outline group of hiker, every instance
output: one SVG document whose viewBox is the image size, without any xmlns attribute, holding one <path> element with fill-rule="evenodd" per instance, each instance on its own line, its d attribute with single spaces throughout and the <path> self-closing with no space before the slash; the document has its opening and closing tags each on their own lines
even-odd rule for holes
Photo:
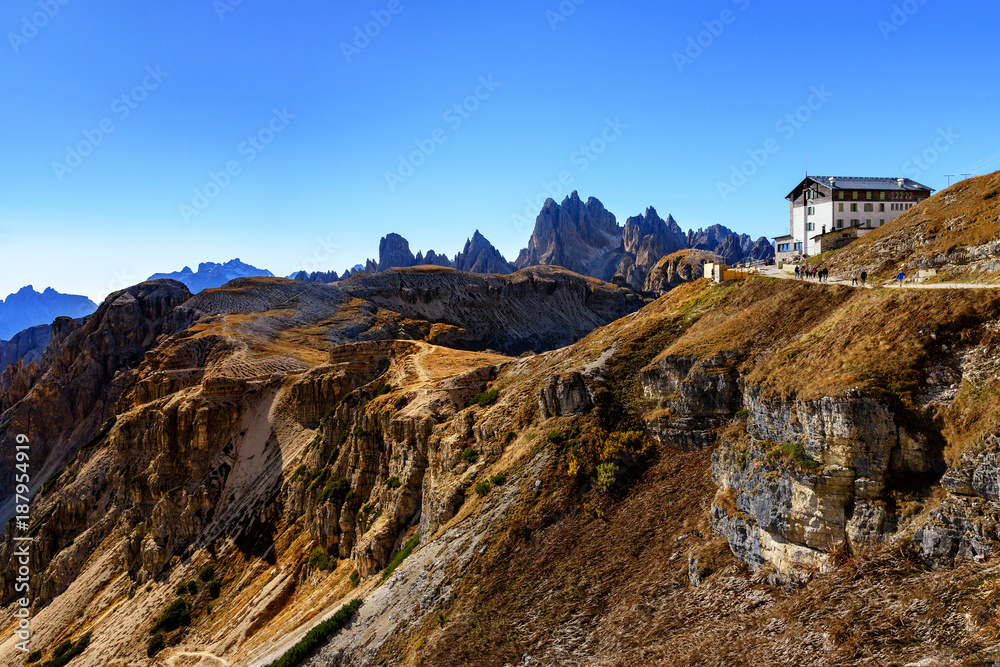
<svg viewBox="0 0 1000 667">
<path fill-rule="evenodd" d="M 825 267 L 821 268 L 814 267 L 812 268 L 795 266 L 795 277 L 798 279 L 812 279 L 821 282 L 829 282 L 829 269 Z M 852 286 L 866 286 L 867 282 L 868 274 L 866 270 L 852 272 L 851 278 L 852 282 Z"/>
</svg>

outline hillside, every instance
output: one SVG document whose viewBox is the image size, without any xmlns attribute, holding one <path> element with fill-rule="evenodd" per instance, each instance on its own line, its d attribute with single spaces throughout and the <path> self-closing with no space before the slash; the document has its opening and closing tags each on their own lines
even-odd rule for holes
<svg viewBox="0 0 1000 667">
<path fill-rule="evenodd" d="M 901 268 L 909 274 L 921 269 L 937 269 L 939 281 L 995 281 L 1000 275 L 1000 171 L 988 175 L 966 179 L 939 193 L 843 249 L 832 254 L 826 261 L 832 269 L 845 275 L 864 270 L 883 278 L 893 277 Z"/>
<path fill-rule="evenodd" d="M 1000 496 L 996 483 L 1000 420 L 1000 294 L 975 290 L 878 290 L 758 277 L 716 285 L 704 279 L 682 282 L 654 302 L 641 302 L 630 290 L 553 267 L 534 267 L 509 275 L 475 275 L 440 266 L 357 275 L 334 285 L 249 277 L 194 296 L 177 281 L 151 281 L 114 294 L 83 324 L 60 319 L 41 363 L 19 370 L 2 397 L 0 468 L 5 486 L 13 481 L 12 437 L 24 432 L 32 441 L 32 616 L 39 648 L 90 637 L 72 667 L 148 664 L 147 652 L 168 667 L 269 664 L 352 599 L 362 600 L 351 622 L 323 639 L 307 665 L 872 665 L 985 665 L 1000 657 L 997 604 L 1000 593 Z M 14 580 L 3 577 L 0 660 L 21 667 L 25 657 L 14 650 Z M 682 251 L 656 269 L 661 279 L 697 268 L 701 251 Z M 10 523 L 0 547 L 2 568 L 13 572 L 16 526 Z"/>
</svg>

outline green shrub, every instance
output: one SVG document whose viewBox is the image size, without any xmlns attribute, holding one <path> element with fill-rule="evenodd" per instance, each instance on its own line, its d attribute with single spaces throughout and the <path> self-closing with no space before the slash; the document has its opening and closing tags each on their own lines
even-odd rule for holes
<svg viewBox="0 0 1000 667">
<path fill-rule="evenodd" d="M 597 465 L 597 484 L 605 491 L 609 490 L 617 481 L 616 477 L 618 472 L 618 468 L 614 462 L 608 462 Z"/>
<path fill-rule="evenodd" d="M 401 482 L 397 477 L 393 476 L 387 480 L 387 486 L 393 489 L 401 487 Z"/>
<path fill-rule="evenodd" d="M 492 404 L 498 400 L 499 393 L 499 389 L 490 389 L 490 390 L 480 393 L 474 396 L 469 404 L 485 407 Z"/>
<path fill-rule="evenodd" d="M 79 640 L 75 643 L 68 640 L 59 645 L 54 651 L 51 659 L 41 664 L 41 667 L 62 667 L 67 664 L 74 658 L 81 654 L 89 645 L 91 637 L 91 633 L 87 633 Z"/>
<path fill-rule="evenodd" d="M 41 488 L 38 495 L 43 495 L 53 488 L 65 471 L 65 467 L 59 469 L 51 475 Z"/>
<path fill-rule="evenodd" d="M 359 571 L 356 569 L 351 572 L 349 579 L 352 585 L 355 588 L 359 585 L 361 578 Z"/>
<path fill-rule="evenodd" d="M 554 444 L 561 444 L 565 439 L 562 433 L 557 431 L 552 431 L 547 436 L 548 441 Z"/>
<path fill-rule="evenodd" d="M 514 430 L 510 430 L 505 433 L 503 440 L 504 444 L 510 444 L 516 437 L 516 433 Z"/>
<path fill-rule="evenodd" d="M 387 394 L 393 391 L 392 385 L 386 384 L 381 387 L 375 396 L 382 396 Z"/>
<path fill-rule="evenodd" d="M 365 437 L 366 433 L 362 426 L 356 425 L 352 432 L 355 438 Z"/>
<path fill-rule="evenodd" d="M 489 494 L 492 490 L 493 486 L 489 480 L 485 480 L 478 483 L 475 488 L 475 492 L 480 496 L 485 496 Z"/>
<path fill-rule="evenodd" d="M 184 595 L 187 590 L 187 586 L 188 582 L 182 580 L 176 587 L 174 592 L 178 595 Z"/>
<path fill-rule="evenodd" d="M 151 637 L 147 645 L 147 656 L 151 658 L 165 648 L 165 639 L 163 633 L 157 633 Z"/>
<path fill-rule="evenodd" d="M 735 413 L 735 418 L 740 419 L 744 419 L 748 417 L 749 415 L 749 411 L 745 410 L 740 410 Z"/>
<path fill-rule="evenodd" d="M 412 552 L 419 544 L 420 538 L 418 533 L 408 541 L 400 550 L 384 570 L 379 581 L 379 585 L 386 580 L 395 570 Z"/>
<path fill-rule="evenodd" d="M 308 467 L 304 464 L 298 466 L 291 477 L 290 476 L 289 482 L 294 482 L 298 478 L 306 473 Z"/>
<path fill-rule="evenodd" d="M 308 448 L 313 449 L 318 448 L 322 443 L 322 433 L 318 431 L 310 443 Z"/>
<path fill-rule="evenodd" d="M 40 661 L 42 656 L 42 650 L 35 650 L 28 655 L 27 660 L 27 664 L 31 664 Z"/>
<path fill-rule="evenodd" d="M 58 499 L 39 519 L 34 522 L 24 534 L 24 537 L 32 537 L 38 533 L 54 512 L 59 503 Z"/>
<path fill-rule="evenodd" d="M 221 592 L 221 588 L 222 584 L 219 580 L 214 580 L 209 583 L 207 591 L 212 599 L 218 598 Z"/>
<path fill-rule="evenodd" d="M 155 634 L 162 629 L 169 632 L 190 624 L 190 607 L 184 598 L 178 598 L 157 618 L 153 626 L 150 630 L 150 634 Z"/>
<path fill-rule="evenodd" d="M 471 464 L 475 463 L 478 459 L 479 455 L 473 448 L 469 447 L 464 450 L 461 455 L 461 459 Z"/>
<path fill-rule="evenodd" d="M 82 448 L 83 449 L 89 448 L 99 443 L 110 431 L 116 422 L 117 418 L 116 416 L 112 416 L 103 426 L 99 432 L 85 443 Z"/>
<path fill-rule="evenodd" d="M 207 564 L 199 571 L 198 576 L 203 582 L 209 582 L 213 580 L 215 576 L 215 568 L 212 564 Z"/>
<path fill-rule="evenodd" d="M 70 547 L 74 544 L 75 540 L 76 539 L 70 539 L 70 540 L 57 549 L 53 555 L 53 556 Z"/>
<path fill-rule="evenodd" d="M 174 493 L 183 489 L 183 486 L 176 486 L 164 492 L 164 496 L 168 496 Z"/>
<path fill-rule="evenodd" d="M 505 472 L 499 472 L 489 478 L 490 483 L 496 486 L 501 486 L 506 482 L 507 476 Z"/>
<path fill-rule="evenodd" d="M 347 394 L 341 399 L 340 403 L 347 403 L 353 400 L 355 395 L 353 391 L 352 391 Z"/>
<path fill-rule="evenodd" d="M 394 409 L 399 410 L 403 407 L 409 402 L 409 398 L 404 395 L 397 398 L 394 403 Z"/>
<path fill-rule="evenodd" d="M 337 557 L 330 554 L 320 546 L 316 546 L 311 552 L 307 563 L 312 567 L 321 570 L 332 570 L 336 568 L 337 562 Z"/>
<path fill-rule="evenodd" d="M 266 667 L 297 667 L 305 662 L 319 647 L 328 642 L 330 638 L 350 622 L 363 602 L 357 598 L 342 607 L 329 619 L 320 623 L 309 631 L 302 639 L 277 660 L 271 663 Z"/>
<path fill-rule="evenodd" d="M 188 592 L 191 596 L 195 596 L 198 591 L 198 586 L 197 582 L 193 581 L 188 582 L 187 587 Z"/>
<path fill-rule="evenodd" d="M 349 496 L 351 492 L 349 483 L 346 478 L 342 477 L 335 480 L 329 480 L 326 484 L 322 492 L 317 501 L 317 504 L 321 505 L 326 502 L 331 500 L 338 505 L 342 504 Z"/>
<path fill-rule="evenodd" d="M 324 484 L 329 477 L 330 473 L 328 469 L 324 468 L 319 470 L 318 470 L 313 474 L 308 490 L 312 490 Z"/>
</svg>

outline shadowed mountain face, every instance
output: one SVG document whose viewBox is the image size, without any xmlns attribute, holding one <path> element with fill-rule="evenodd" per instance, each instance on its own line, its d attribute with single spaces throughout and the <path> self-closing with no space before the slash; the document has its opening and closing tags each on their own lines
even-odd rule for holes
<svg viewBox="0 0 1000 667">
<path fill-rule="evenodd" d="M 536 221 L 534 230 L 527 247 L 522 250 L 514 264 L 517 269 L 535 265 L 552 265 L 561 266 L 575 272 L 605 280 L 610 280 L 624 254 L 622 246 L 622 232 L 614 215 L 605 209 L 601 202 L 591 197 L 584 204 L 575 191 L 560 204 L 550 199 L 546 201 Z"/>
<path fill-rule="evenodd" d="M 6 300 L 0 302 L 0 340 L 9 340 L 20 331 L 38 325 L 47 325 L 62 316 L 75 318 L 89 315 L 97 309 L 96 305 L 86 297 L 59 293 L 51 288 L 47 288 L 42 292 L 37 292 L 29 285 L 8 296 Z"/>
</svg>

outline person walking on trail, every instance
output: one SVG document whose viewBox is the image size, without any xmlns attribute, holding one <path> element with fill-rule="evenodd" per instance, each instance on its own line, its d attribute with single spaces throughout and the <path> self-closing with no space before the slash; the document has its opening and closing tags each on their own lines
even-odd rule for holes
<svg viewBox="0 0 1000 667">
<path fill-rule="evenodd" d="M 863 270 L 860 275 L 861 283 L 862 286 L 866 286 L 867 275 L 867 271 Z"/>
<path fill-rule="evenodd" d="M 852 273 L 852 286 L 857 286 L 858 284 L 858 276 L 857 272 L 853 272 L 855 273 Z"/>
<path fill-rule="evenodd" d="M 799 279 L 800 277 L 800 268 L 801 267 L 797 266 L 795 268 L 795 275 L 796 279 Z"/>
<path fill-rule="evenodd" d="M 896 277 L 896 278 L 899 282 L 900 289 L 901 287 L 902 289 L 904 281 L 907 276 L 907 274 L 901 270 L 900 270 Z"/>
<path fill-rule="evenodd" d="M 829 283 L 829 268 L 824 268 L 823 271 L 823 282 Z"/>
</svg>

